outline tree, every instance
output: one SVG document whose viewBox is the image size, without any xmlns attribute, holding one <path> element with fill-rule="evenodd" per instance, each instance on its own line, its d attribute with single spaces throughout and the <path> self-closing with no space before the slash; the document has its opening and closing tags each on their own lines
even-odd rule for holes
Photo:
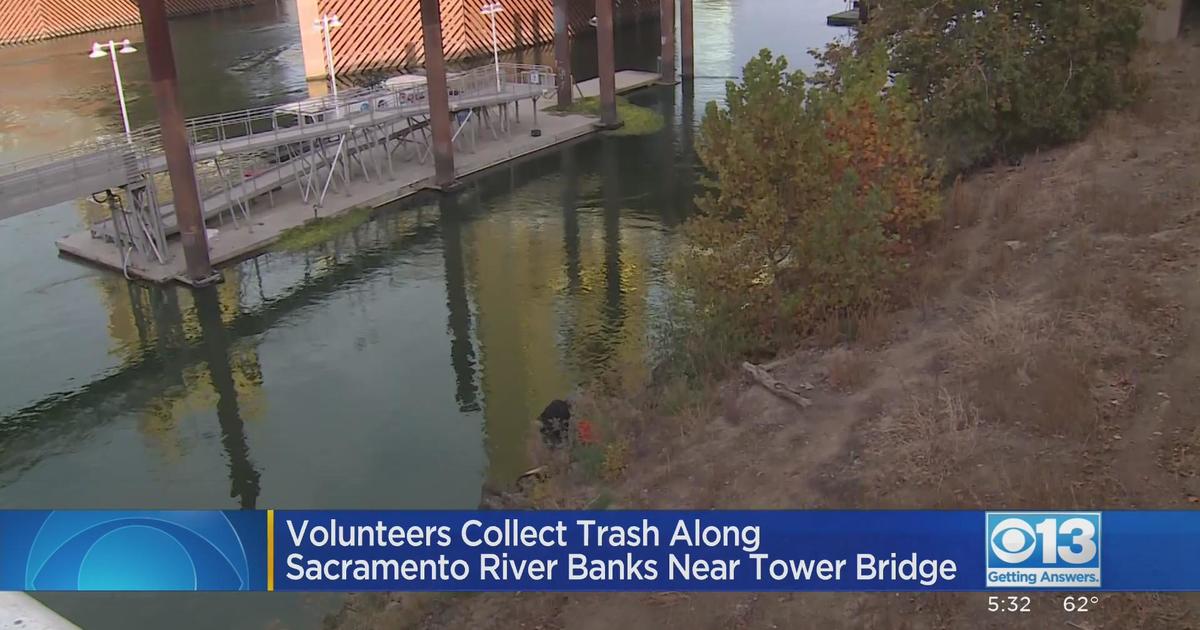
<svg viewBox="0 0 1200 630">
<path fill-rule="evenodd" d="M 755 332 L 761 339 L 808 330 L 821 314 L 855 308 L 879 299 L 887 279 L 897 266 L 896 257 L 915 229 L 935 218 L 938 210 L 937 178 L 923 155 L 915 111 L 904 83 L 889 81 L 886 56 L 882 49 L 844 62 L 838 77 L 815 85 L 801 72 L 788 72 L 786 59 L 763 50 L 745 66 L 741 83 L 728 82 L 724 107 L 709 102 L 700 130 L 698 153 L 710 176 L 698 204 L 701 212 L 685 226 L 688 239 L 683 276 L 701 313 L 717 325 Z"/>
<path fill-rule="evenodd" d="M 890 71 L 907 77 L 935 154 L 944 156 L 955 170 L 997 157 L 1009 156 L 1080 137 L 1101 111 L 1126 103 L 1137 84 L 1128 63 L 1138 44 L 1144 0 L 891 0 L 874 10 L 871 22 L 863 29 L 857 45 L 869 49 L 882 45 L 890 51 Z"/>
</svg>

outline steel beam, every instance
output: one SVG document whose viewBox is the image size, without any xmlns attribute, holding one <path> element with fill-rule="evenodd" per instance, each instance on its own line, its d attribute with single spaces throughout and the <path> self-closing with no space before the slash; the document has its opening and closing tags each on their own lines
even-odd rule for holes
<svg viewBox="0 0 1200 630">
<path fill-rule="evenodd" d="M 170 33 L 168 28 L 163 0 L 139 0 L 138 4 L 148 61 L 151 81 L 161 128 L 161 138 L 173 192 L 174 202 L 185 258 L 187 279 L 195 286 L 211 284 L 220 278 L 211 267 L 206 232 L 191 154 L 186 135 Z"/>
<path fill-rule="evenodd" d="M 449 101 L 441 28 L 439 0 L 420 0 L 420 8 L 424 43 L 426 74 L 430 115 L 430 125 L 432 129 L 435 170 L 435 183 L 443 188 L 452 186 L 455 180 Z"/>
<path fill-rule="evenodd" d="M 570 106 L 572 102 L 572 95 L 573 81 L 571 69 L 571 47 L 569 33 L 569 23 L 568 0 L 554 0 L 554 40 L 555 62 L 557 81 L 557 103 L 560 108 L 565 108 Z"/>
<path fill-rule="evenodd" d="M 597 20 L 597 43 L 600 97 L 600 126 L 607 128 L 616 127 L 620 124 L 617 117 L 615 94 L 615 59 L 613 21 L 613 0 L 595 0 L 595 12 Z"/>
<path fill-rule="evenodd" d="M 694 63 L 693 5 L 693 0 L 680 0 L 680 6 L 681 74 L 684 79 L 690 79 L 695 76 Z"/>
</svg>

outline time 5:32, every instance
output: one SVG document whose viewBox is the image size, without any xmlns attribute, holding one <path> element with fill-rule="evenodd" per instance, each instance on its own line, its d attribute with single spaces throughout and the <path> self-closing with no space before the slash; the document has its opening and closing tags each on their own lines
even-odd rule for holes
<svg viewBox="0 0 1200 630">
<path fill-rule="evenodd" d="M 1021 613 L 1030 612 L 1031 597 L 1027 596 L 1017 596 L 988 596 L 988 610 L 991 612 L 1019 612 Z"/>
</svg>

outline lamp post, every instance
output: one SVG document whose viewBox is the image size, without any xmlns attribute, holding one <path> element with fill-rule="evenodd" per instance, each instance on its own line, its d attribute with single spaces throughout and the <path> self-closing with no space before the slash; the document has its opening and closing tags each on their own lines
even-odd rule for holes
<svg viewBox="0 0 1200 630">
<path fill-rule="evenodd" d="M 501 1 L 497 1 L 484 4 L 481 10 L 481 14 L 490 16 L 494 63 L 495 69 L 497 93 L 502 91 L 501 81 L 498 57 L 498 40 L 497 31 L 496 14 L 504 11 Z"/>
<path fill-rule="evenodd" d="M 93 59 L 98 59 L 110 56 L 111 60 L 120 108 L 126 139 L 131 142 L 132 137 L 126 102 L 117 58 L 117 54 L 130 54 L 136 52 L 136 48 L 132 47 L 128 38 L 120 42 L 109 41 L 103 44 L 98 42 L 93 44 L 89 57 Z"/>
<path fill-rule="evenodd" d="M 333 54 L 331 44 L 330 31 L 343 25 L 337 15 L 322 14 L 321 18 L 314 22 L 314 27 L 323 34 L 325 50 L 332 95 L 336 98 L 338 94 L 336 80 L 336 73 Z"/>
</svg>

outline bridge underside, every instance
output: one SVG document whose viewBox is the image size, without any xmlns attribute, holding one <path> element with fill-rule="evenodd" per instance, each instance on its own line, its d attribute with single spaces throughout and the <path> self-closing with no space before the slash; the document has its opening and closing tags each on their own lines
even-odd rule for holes
<svg viewBox="0 0 1200 630">
<path fill-rule="evenodd" d="M 425 58 L 418 1 L 395 2 L 391 0 L 295 0 L 306 75 L 311 79 L 327 77 L 324 43 L 321 33 L 310 27 L 321 14 L 337 15 L 343 26 L 330 32 L 330 43 L 338 75 L 421 65 Z M 492 55 L 492 34 L 490 18 L 480 13 L 481 2 L 470 0 L 439 0 L 444 54 L 446 59 L 465 59 Z M 496 37 L 500 50 L 512 50 L 552 42 L 554 35 L 554 0 L 504 0 L 502 12 L 496 15 Z M 567 0 L 568 31 L 572 34 L 592 32 L 589 21 L 595 14 L 595 0 Z M 619 23 L 659 14 L 659 0 L 615 0 L 615 22 Z M 387 14 L 387 20 L 376 17 Z"/>
</svg>

